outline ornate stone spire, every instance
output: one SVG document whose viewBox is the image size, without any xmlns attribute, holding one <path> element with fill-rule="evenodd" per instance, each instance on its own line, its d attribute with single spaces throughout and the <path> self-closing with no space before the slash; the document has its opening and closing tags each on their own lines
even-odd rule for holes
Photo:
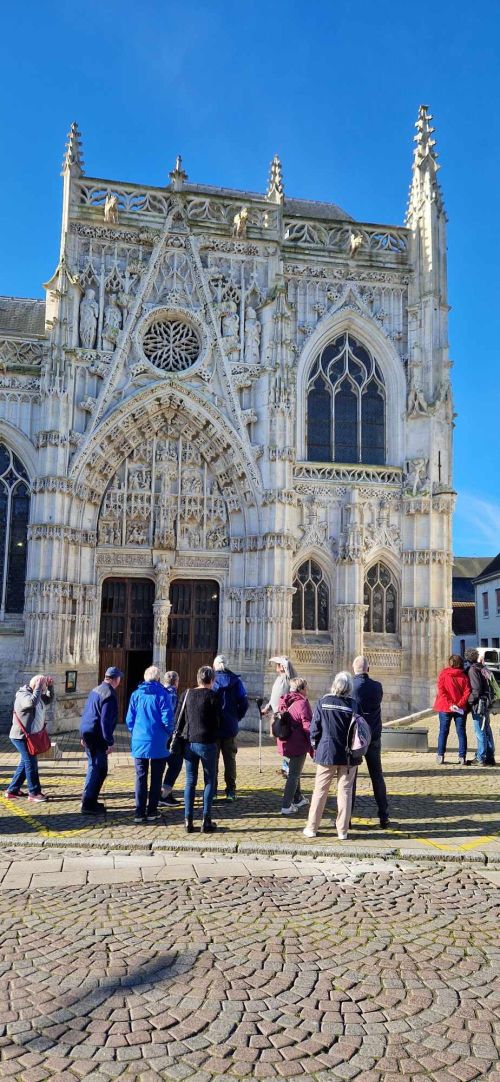
<svg viewBox="0 0 500 1082">
<path fill-rule="evenodd" d="M 180 155 L 177 155 L 174 169 L 169 174 L 171 185 L 174 191 L 178 191 L 182 190 L 184 183 L 189 178 L 182 166 L 182 159 Z"/>
<path fill-rule="evenodd" d="M 282 204 L 284 200 L 284 190 L 282 166 L 279 156 L 275 154 L 270 165 L 270 170 L 268 186 L 266 194 L 266 198 L 278 204 Z"/>
<path fill-rule="evenodd" d="M 438 211 L 444 210 L 443 198 L 440 186 L 437 180 L 437 173 L 440 167 L 437 160 L 438 156 L 435 149 L 436 141 L 433 137 L 435 130 L 431 125 L 432 117 L 426 105 L 420 105 L 418 115 L 415 126 L 417 130 L 414 140 L 416 145 L 414 151 L 412 175 L 406 219 L 407 224 L 411 223 L 412 216 L 417 209 L 421 198 L 427 196 L 436 202 Z"/>
<path fill-rule="evenodd" d="M 82 138 L 77 123 L 73 122 L 68 133 L 64 158 L 62 164 L 62 171 L 63 175 L 67 169 L 71 169 L 81 175 L 84 173 L 84 164 L 82 144 Z"/>
</svg>

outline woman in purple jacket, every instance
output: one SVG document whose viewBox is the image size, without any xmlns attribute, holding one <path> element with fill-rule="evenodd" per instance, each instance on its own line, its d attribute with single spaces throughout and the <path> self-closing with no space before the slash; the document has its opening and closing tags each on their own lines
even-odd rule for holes
<svg viewBox="0 0 500 1082">
<path fill-rule="evenodd" d="M 290 691 L 281 697 L 278 710 L 288 712 L 291 718 L 291 736 L 285 741 L 277 740 L 278 752 L 289 760 L 289 770 L 283 794 L 281 815 L 290 815 L 296 813 L 299 808 L 308 804 L 308 800 L 302 794 L 300 784 L 301 776 L 308 752 L 312 754 L 309 733 L 312 714 L 311 707 L 306 695 L 307 683 L 305 679 L 298 677 L 291 680 L 290 685 Z"/>
</svg>

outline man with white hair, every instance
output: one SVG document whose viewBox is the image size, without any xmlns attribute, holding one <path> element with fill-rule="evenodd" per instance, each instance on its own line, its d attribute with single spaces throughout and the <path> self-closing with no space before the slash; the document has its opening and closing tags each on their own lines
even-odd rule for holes
<svg viewBox="0 0 500 1082">
<path fill-rule="evenodd" d="M 213 667 L 215 674 L 215 680 L 212 689 L 217 695 L 220 705 L 222 719 L 218 744 L 218 752 L 216 774 L 216 790 L 217 786 L 218 764 L 221 753 L 223 757 L 226 794 L 226 799 L 233 802 L 236 797 L 236 759 L 237 749 L 236 738 L 239 728 L 239 723 L 247 713 L 248 707 L 248 699 L 245 687 L 240 677 L 229 669 L 227 658 L 223 655 L 217 655 L 214 660 Z"/>
<path fill-rule="evenodd" d="M 352 693 L 358 713 L 364 717 L 370 727 L 371 735 L 371 742 L 367 750 L 365 757 L 372 784 L 374 795 L 377 805 L 381 829 L 385 829 L 390 826 L 387 793 L 381 762 L 381 747 L 382 727 L 381 706 L 383 695 L 383 688 L 381 683 L 372 679 L 369 675 L 369 663 L 367 658 L 363 656 L 357 656 L 354 660 L 352 665 L 354 676 Z M 355 798 L 355 787 L 354 788 L 352 806 L 353 813 Z"/>
<path fill-rule="evenodd" d="M 126 718 L 126 725 L 132 734 L 131 745 L 131 753 L 134 758 L 136 777 L 135 793 L 136 805 L 134 823 L 154 822 L 159 819 L 158 806 L 167 757 L 167 741 L 174 728 L 174 715 L 170 696 L 161 682 L 160 670 L 155 666 L 149 666 L 144 673 L 144 680 L 131 696 Z M 148 775 L 150 769 L 150 783 L 148 792 Z"/>
</svg>

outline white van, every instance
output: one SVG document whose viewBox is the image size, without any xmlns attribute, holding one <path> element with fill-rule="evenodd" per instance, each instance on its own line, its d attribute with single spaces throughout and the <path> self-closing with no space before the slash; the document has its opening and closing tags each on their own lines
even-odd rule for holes
<svg viewBox="0 0 500 1082">
<path fill-rule="evenodd" d="M 489 647 L 477 647 L 477 651 L 479 656 L 479 661 L 485 665 L 489 669 L 497 675 L 500 674 L 500 649 Z"/>
</svg>

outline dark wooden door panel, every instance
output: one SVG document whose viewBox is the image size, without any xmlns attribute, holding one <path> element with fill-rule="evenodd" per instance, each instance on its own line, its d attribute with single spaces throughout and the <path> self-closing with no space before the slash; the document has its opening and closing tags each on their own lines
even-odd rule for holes
<svg viewBox="0 0 500 1082">
<path fill-rule="evenodd" d="M 173 580 L 170 590 L 171 611 L 169 619 L 168 643 L 166 653 L 166 668 L 179 672 L 181 689 L 195 686 L 197 669 L 202 665 L 211 664 L 217 652 L 218 643 L 219 589 L 218 583 L 211 580 Z"/>
<path fill-rule="evenodd" d="M 131 579 L 111 577 L 103 581 L 102 592 L 100 630 L 99 679 L 103 679 L 106 669 L 111 666 L 117 666 L 124 675 L 117 691 L 118 698 L 119 720 L 124 721 L 130 695 L 143 678 L 144 670 L 152 663 L 153 641 L 153 610 L 155 587 L 151 579 Z"/>
</svg>

